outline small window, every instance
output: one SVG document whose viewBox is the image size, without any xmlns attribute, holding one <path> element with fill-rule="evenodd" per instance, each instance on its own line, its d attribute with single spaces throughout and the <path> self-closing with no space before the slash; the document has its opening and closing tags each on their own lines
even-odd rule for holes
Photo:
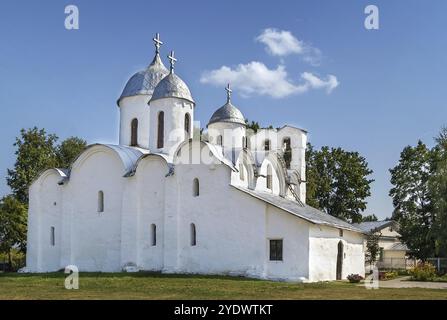
<svg viewBox="0 0 447 320">
<path fill-rule="evenodd" d="M 282 261 L 283 259 L 283 240 L 270 240 L 270 261 Z"/>
<path fill-rule="evenodd" d="M 131 125 L 131 146 L 137 146 L 138 144 L 138 121 L 136 118 L 132 120 Z"/>
<path fill-rule="evenodd" d="M 242 148 L 245 148 L 243 149 L 247 148 L 247 138 L 248 137 L 244 136 L 242 138 Z"/>
<path fill-rule="evenodd" d="M 379 261 L 383 262 L 384 256 L 384 248 L 382 247 L 380 247 L 379 252 Z"/>
<path fill-rule="evenodd" d="M 244 166 L 241 162 L 239 165 L 239 168 L 240 180 L 244 181 Z"/>
<path fill-rule="evenodd" d="M 196 235 L 196 227 L 194 223 L 191 223 L 190 228 L 190 245 L 192 246 L 196 246 L 197 242 Z"/>
<path fill-rule="evenodd" d="M 190 114 L 188 113 L 185 114 L 184 124 L 184 128 L 186 135 L 186 139 L 189 139 L 191 135 L 190 132 L 191 134 L 191 121 Z"/>
<path fill-rule="evenodd" d="M 271 143 L 269 139 L 266 139 L 264 142 L 264 151 L 270 151 L 271 147 Z"/>
<path fill-rule="evenodd" d="M 50 230 L 50 242 L 51 246 L 55 246 L 55 227 L 52 226 Z"/>
<path fill-rule="evenodd" d="M 342 237 L 343 237 L 344 233 L 343 229 L 339 229 L 339 236 Z"/>
<path fill-rule="evenodd" d="M 290 166 L 292 158 L 291 142 L 290 138 L 284 138 L 283 143 L 283 154 L 284 160 L 286 164 L 286 168 L 290 170 Z"/>
<path fill-rule="evenodd" d="M 99 191 L 98 194 L 98 208 L 97 210 L 99 213 L 104 212 L 104 193 L 103 191 Z"/>
<path fill-rule="evenodd" d="M 223 144 L 223 140 L 222 135 L 218 135 L 220 136 L 217 136 L 217 145 L 218 145 L 222 146 Z"/>
<path fill-rule="evenodd" d="M 270 164 L 268 165 L 267 166 L 266 186 L 267 188 L 268 189 L 272 190 L 272 168 Z"/>
<path fill-rule="evenodd" d="M 157 225 L 153 224 L 151 226 L 151 244 L 152 246 L 156 246 L 156 226 Z"/>
<path fill-rule="evenodd" d="M 196 178 L 193 181 L 193 195 L 194 197 L 198 197 L 200 193 L 200 189 L 199 180 L 200 179 Z"/>
<path fill-rule="evenodd" d="M 162 110 L 158 115 L 158 119 L 157 136 L 157 148 L 163 148 L 164 146 L 164 113 Z"/>
</svg>

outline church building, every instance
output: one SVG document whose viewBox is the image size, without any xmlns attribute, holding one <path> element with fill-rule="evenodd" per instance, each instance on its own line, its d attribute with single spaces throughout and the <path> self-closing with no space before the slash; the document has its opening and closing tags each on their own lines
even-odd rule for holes
<svg viewBox="0 0 447 320">
<path fill-rule="evenodd" d="M 155 39 L 155 56 L 149 66 L 130 78 L 117 102 L 120 114 L 119 145 L 95 143 L 87 147 L 68 168 L 53 168 L 45 171 L 31 184 L 28 227 L 27 270 L 31 272 L 51 272 L 73 264 L 81 271 L 119 272 L 124 271 L 158 271 L 166 273 L 215 274 L 244 276 L 265 279 L 312 282 L 316 281 L 344 279 L 351 273 L 364 275 L 364 234 L 361 229 L 309 206 L 306 202 L 305 152 L 308 134 L 305 130 L 288 125 L 275 129 L 248 130 L 243 114 L 233 103 L 230 84 L 220 107 L 212 115 L 204 131 L 194 127 L 194 109 L 211 107 L 197 105 L 187 85 L 180 77 L 174 67 L 176 60 L 173 52 L 169 55 L 170 69 L 165 67 L 160 56 L 161 41 L 157 33 Z"/>
</svg>

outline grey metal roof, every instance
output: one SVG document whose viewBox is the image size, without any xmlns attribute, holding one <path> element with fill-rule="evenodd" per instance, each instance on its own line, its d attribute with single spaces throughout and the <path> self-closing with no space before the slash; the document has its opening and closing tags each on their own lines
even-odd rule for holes
<svg viewBox="0 0 447 320">
<path fill-rule="evenodd" d="M 362 230 L 347 222 L 332 216 L 317 209 L 307 205 L 269 193 L 253 190 L 246 188 L 232 185 L 233 187 L 252 196 L 272 205 L 289 213 L 315 224 L 324 225 L 356 232 L 364 233 Z"/>
<path fill-rule="evenodd" d="M 155 88 L 150 101 L 153 101 L 158 99 L 167 98 L 173 98 L 184 99 L 190 102 L 195 103 L 193 99 L 190 91 L 188 87 L 182 79 L 173 72 L 171 72 L 161 80 Z"/>
<path fill-rule="evenodd" d="M 168 69 L 166 68 L 161 60 L 160 56 L 157 52 L 151 64 L 144 70 L 138 72 L 131 77 L 128 81 L 118 101 L 118 105 L 122 98 L 131 96 L 140 95 L 152 95 L 154 89 L 160 81 L 162 79 L 169 73 Z"/>
<path fill-rule="evenodd" d="M 227 102 L 224 106 L 221 107 L 213 113 L 209 122 L 208 125 L 213 123 L 220 122 L 224 122 L 237 123 L 245 125 L 245 119 L 243 115 L 239 109 L 234 106 L 231 102 Z"/>
<path fill-rule="evenodd" d="M 367 222 L 355 223 L 354 225 L 358 228 L 362 229 L 365 232 L 377 231 L 382 229 L 390 225 L 395 224 L 395 222 L 391 220 L 386 220 L 382 221 L 375 221 Z"/>
<path fill-rule="evenodd" d="M 387 250 L 392 251 L 409 251 L 409 249 L 406 244 L 405 244 L 398 242 L 394 244 L 389 248 L 385 250 L 389 251 Z"/>
<path fill-rule="evenodd" d="M 124 177 L 132 173 L 137 162 L 139 158 L 145 154 L 138 148 L 127 146 L 122 145 L 102 144 L 95 144 L 91 146 L 105 146 L 115 151 L 118 155 L 122 161 L 123 165 L 125 169 L 124 172 Z"/>
</svg>

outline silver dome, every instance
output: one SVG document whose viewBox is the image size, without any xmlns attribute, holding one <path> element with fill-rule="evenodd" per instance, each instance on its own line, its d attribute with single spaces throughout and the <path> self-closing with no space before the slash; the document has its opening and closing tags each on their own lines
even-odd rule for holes
<svg viewBox="0 0 447 320">
<path fill-rule="evenodd" d="M 193 103 L 195 103 L 192 97 L 189 89 L 185 82 L 173 72 L 170 72 L 167 76 L 162 79 L 155 88 L 152 95 L 151 101 L 164 98 L 174 98 L 183 99 Z"/>
<path fill-rule="evenodd" d="M 244 117 L 240 110 L 233 105 L 232 105 L 230 101 L 229 100 L 226 104 L 214 112 L 208 124 L 210 124 L 220 122 L 225 122 L 236 123 L 246 125 Z"/>
<path fill-rule="evenodd" d="M 119 105 L 120 100 L 126 97 L 138 95 L 152 95 L 154 89 L 160 81 L 162 79 L 169 73 L 169 70 L 166 68 L 161 60 L 160 56 L 157 52 L 152 62 L 147 69 L 142 71 L 138 72 L 131 77 L 127 83 L 118 101 Z"/>
</svg>

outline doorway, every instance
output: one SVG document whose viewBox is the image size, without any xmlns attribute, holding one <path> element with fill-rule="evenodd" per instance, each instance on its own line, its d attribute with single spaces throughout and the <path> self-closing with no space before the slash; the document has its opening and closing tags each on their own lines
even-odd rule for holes
<svg viewBox="0 0 447 320">
<path fill-rule="evenodd" d="M 343 257 L 344 256 L 343 249 L 343 245 L 342 241 L 339 241 L 338 246 L 337 260 L 336 271 L 336 280 L 341 280 L 342 278 Z"/>
</svg>

